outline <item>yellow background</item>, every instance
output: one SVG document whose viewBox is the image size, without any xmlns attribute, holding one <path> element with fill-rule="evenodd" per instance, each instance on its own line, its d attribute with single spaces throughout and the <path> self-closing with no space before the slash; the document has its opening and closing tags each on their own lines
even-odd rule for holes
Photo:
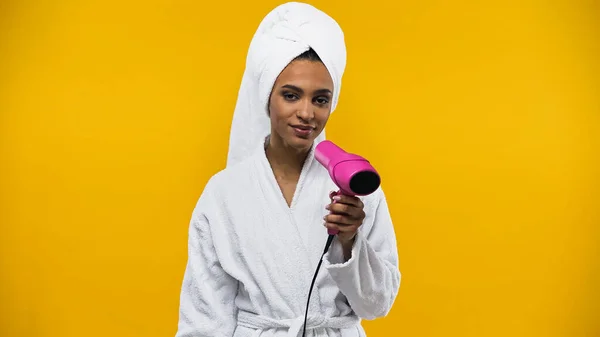
<svg viewBox="0 0 600 337">
<path fill-rule="evenodd" d="M 592 1 L 342 1 L 312 1 L 337 19 L 346 33 L 349 57 L 340 106 L 330 121 L 327 136 L 347 149 L 367 156 L 381 171 L 396 225 L 403 281 L 398 299 L 389 317 L 364 324 L 370 336 L 484 336 L 600 336 L 600 229 L 600 85 L 600 6 Z M 0 8 L 0 337 L 98 336 L 172 336 L 176 329 L 179 291 L 186 260 L 187 229 L 191 211 L 207 179 L 225 165 L 229 126 L 249 42 L 261 18 L 279 2 L 177 1 L 44 1 L 4 0 Z"/>
</svg>

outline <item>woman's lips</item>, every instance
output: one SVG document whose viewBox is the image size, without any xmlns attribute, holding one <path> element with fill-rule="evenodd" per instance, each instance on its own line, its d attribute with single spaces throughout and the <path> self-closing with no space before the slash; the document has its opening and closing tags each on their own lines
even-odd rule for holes
<svg viewBox="0 0 600 337">
<path fill-rule="evenodd" d="M 310 126 L 298 125 L 294 125 L 290 126 L 293 128 L 295 134 L 300 137 L 305 138 L 309 136 L 314 130 L 314 127 Z"/>
</svg>

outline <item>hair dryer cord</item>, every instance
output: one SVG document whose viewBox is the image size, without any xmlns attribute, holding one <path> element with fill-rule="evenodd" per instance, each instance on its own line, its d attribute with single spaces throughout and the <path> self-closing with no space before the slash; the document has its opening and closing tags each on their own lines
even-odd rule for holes
<svg viewBox="0 0 600 337">
<path fill-rule="evenodd" d="M 309 306 L 310 299 L 313 287 L 315 282 L 324 256 L 327 252 L 335 236 L 330 234 L 328 237 L 323 253 L 318 264 L 314 275 L 311 284 L 309 291 L 308 296 L 305 314 L 303 329 L 302 337 L 305 337 L 306 329 L 307 318 Z"/>
</svg>

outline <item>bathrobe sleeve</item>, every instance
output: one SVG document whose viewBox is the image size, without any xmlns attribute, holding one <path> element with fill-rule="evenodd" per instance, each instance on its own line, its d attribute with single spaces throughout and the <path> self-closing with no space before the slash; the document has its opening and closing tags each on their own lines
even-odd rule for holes
<svg viewBox="0 0 600 337">
<path fill-rule="evenodd" d="M 196 210 L 193 214 L 189 228 L 188 251 L 188 260 L 184 275 L 180 298 L 178 330 L 175 337 L 232 337 L 236 326 L 236 311 L 234 302 L 237 291 L 237 281 L 224 271 L 221 267 L 216 254 L 208 220 L 202 213 Z"/>
<path fill-rule="evenodd" d="M 329 251 L 324 257 L 323 264 L 337 284 L 340 290 L 346 297 L 353 311 L 361 318 L 370 320 L 385 316 L 389 313 L 398 293 L 401 277 L 398 262 L 398 256 L 394 229 L 385 196 L 381 190 L 374 214 L 366 216 L 373 216 L 373 224 L 370 230 L 361 227 L 356 235 L 349 260 L 344 262 L 343 252 L 340 241 L 334 240 Z"/>
</svg>

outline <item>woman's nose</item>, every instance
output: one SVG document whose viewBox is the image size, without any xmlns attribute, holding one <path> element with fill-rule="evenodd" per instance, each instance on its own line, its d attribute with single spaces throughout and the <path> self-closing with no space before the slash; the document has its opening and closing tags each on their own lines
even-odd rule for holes
<svg viewBox="0 0 600 337">
<path fill-rule="evenodd" d="M 309 121 L 313 119 L 314 117 L 314 111 L 311 103 L 306 101 L 302 103 L 297 112 L 297 117 L 305 121 Z"/>
</svg>

